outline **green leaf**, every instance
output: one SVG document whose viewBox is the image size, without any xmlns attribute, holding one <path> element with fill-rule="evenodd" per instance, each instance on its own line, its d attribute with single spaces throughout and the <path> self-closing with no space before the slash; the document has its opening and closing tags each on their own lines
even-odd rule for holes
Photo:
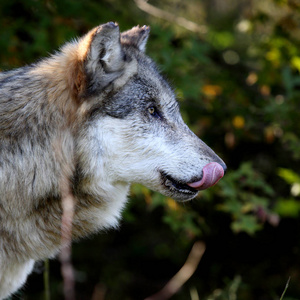
<svg viewBox="0 0 300 300">
<path fill-rule="evenodd" d="M 292 198 L 288 199 L 281 199 L 277 202 L 275 208 L 274 206 L 274 211 L 277 212 L 280 216 L 285 217 L 297 217 L 299 216 L 300 208 L 300 202 Z"/>
<path fill-rule="evenodd" d="M 300 183 L 300 176 L 296 173 L 293 171 L 289 169 L 283 168 L 279 168 L 278 171 L 278 175 L 283 179 L 289 184 Z"/>
<path fill-rule="evenodd" d="M 239 232 L 243 231 L 249 234 L 249 235 L 253 235 L 254 233 L 260 229 L 261 229 L 262 225 L 258 224 L 256 217 L 252 215 L 243 215 L 245 216 L 241 216 L 241 218 L 237 220 L 232 223 L 231 227 L 234 232 Z"/>
</svg>

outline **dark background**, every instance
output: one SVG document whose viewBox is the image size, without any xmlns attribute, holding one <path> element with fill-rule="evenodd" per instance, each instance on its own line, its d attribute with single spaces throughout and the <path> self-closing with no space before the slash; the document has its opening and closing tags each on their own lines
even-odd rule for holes
<svg viewBox="0 0 300 300">
<path fill-rule="evenodd" d="M 227 162 L 228 172 L 218 185 L 201 193 L 198 198 L 189 203 L 179 204 L 139 185 L 133 185 L 130 200 L 119 229 L 101 233 L 73 245 L 73 262 L 76 280 L 76 294 L 78 299 L 142 299 L 159 291 L 183 265 L 194 243 L 199 240 L 206 244 L 206 251 L 194 274 L 172 299 L 243 299 L 279 299 L 289 278 L 291 278 L 284 300 L 300 299 L 300 229 L 299 225 L 300 197 L 300 138 L 299 105 L 300 85 L 300 0 L 218 0 L 152 1 L 148 2 L 161 10 L 163 18 L 141 11 L 134 0 L 52 0 L 0 1 L 0 69 L 5 70 L 31 63 L 54 52 L 65 42 L 83 34 L 95 26 L 110 21 L 117 21 L 122 31 L 138 24 L 151 26 L 151 34 L 146 51 L 157 63 L 176 89 L 184 118 L 194 132 L 216 151 Z M 12 299 L 42 299 L 44 293 L 43 274 L 43 262 L 30 277 L 25 289 Z M 63 299 L 59 260 L 50 260 L 50 281 L 51 299 Z M 199 30 L 193 31 L 179 25 L 175 16 L 185 18 L 197 24 Z"/>
</svg>

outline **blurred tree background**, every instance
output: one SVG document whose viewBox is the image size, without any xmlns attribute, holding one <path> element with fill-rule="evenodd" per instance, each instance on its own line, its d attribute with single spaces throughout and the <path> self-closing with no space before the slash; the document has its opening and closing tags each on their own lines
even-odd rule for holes
<svg viewBox="0 0 300 300">
<path fill-rule="evenodd" d="M 289 278 L 290 282 L 284 300 L 300 299 L 300 121 L 300 0 L 184 0 L 148 1 L 156 9 L 148 13 L 140 9 L 145 2 L 138 0 L 12 0 L 0 2 L 0 69 L 5 70 L 31 63 L 53 52 L 65 42 L 83 34 L 95 26 L 112 20 L 119 22 L 122 31 L 138 24 L 152 26 L 147 52 L 157 63 L 176 89 L 184 118 L 194 132 L 218 153 L 228 165 L 228 172 L 218 185 L 200 193 L 198 198 L 189 203 L 179 204 L 139 185 L 134 185 L 120 229 L 100 233 L 73 245 L 73 261 L 76 279 L 76 293 L 79 299 L 143 299 L 159 291 L 183 265 L 195 241 L 203 241 L 206 245 L 206 251 L 196 271 L 172 299 L 242 299 L 279 299 Z M 29 279 L 27 286 L 15 299 L 42 299 L 44 291 L 43 280 L 43 264 L 39 264 Z M 51 299 L 63 299 L 59 261 L 50 260 Z M 186 28 L 186 20 L 192 22 L 192 27 Z"/>
</svg>

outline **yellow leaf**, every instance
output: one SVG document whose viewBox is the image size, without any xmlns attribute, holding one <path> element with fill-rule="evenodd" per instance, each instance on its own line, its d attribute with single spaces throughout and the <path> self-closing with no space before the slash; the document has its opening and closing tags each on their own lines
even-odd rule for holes
<svg viewBox="0 0 300 300">
<path fill-rule="evenodd" d="M 265 85 L 263 85 L 260 87 L 260 91 L 263 96 L 269 96 L 271 91 L 269 86 Z"/>
<path fill-rule="evenodd" d="M 252 203 L 247 203 L 243 205 L 241 209 L 241 212 L 244 214 L 248 213 L 254 210 L 252 209 L 254 208 Z"/>
<path fill-rule="evenodd" d="M 176 201 L 171 198 L 167 198 L 167 203 L 168 207 L 172 210 L 178 211 L 179 210 L 179 206 Z"/>
<path fill-rule="evenodd" d="M 253 72 L 250 72 L 247 78 L 246 79 L 246 83 L 250 86 L 251 86 L 257 82 L 258 78 L 257 74 Z"/>
<path fill-rule="evenodd" d="M 202 88 L 202 92 L 207 96 L 214 97 L 221 94 L 223 90 L 222 87 L 221 87 L 217 85 L 204 85 Z"/>
<path fill-rule="evenodd" d="M 275 139 L 274 132 L 273 128 L 270 125 L 268 128 L 267 126 L 264 130 L 264 136 L 267 143 L 273 143 Z"/>
<path fill-rule="evenodd" d="M 238 129 L 240 129 L 244 127 L 245 125 L 245 119 L 241 116 L 236 116 L 234 117 L 232 122 L 234 127 Z"/>
<path fill-rule="evenodd" d="M 279 65 L 281 58 L 281 54 L 279 50 L 280 49 L 274 48 L 271 49 L 271 50 L 266 53 L 266 59 L 272 62 L 275 66 Z"/>
<path fill-rule="evenodd" d="M 292 66 L 295 67 L 300 73 L 300 57 L 299 57 L 296 56 L 292 58 L 291 61 Z"/>
</svg>

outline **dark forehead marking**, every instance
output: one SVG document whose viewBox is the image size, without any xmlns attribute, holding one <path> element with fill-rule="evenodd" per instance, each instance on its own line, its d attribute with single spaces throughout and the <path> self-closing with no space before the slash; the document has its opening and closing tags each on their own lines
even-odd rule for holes
<svg viewBox="0 0 300 300">
<path fill-rule="evenodd" d="M 136 78 L 134 80 L 134 85 L 139 88 L 137 90 L 138 93 L 142 92 L 157 93 L 159 89 L 159 87 L 155 85 L 154 81 L 153 81 L 148 78 L 148 79 L 144 77 L 136 76 Z"/>
<path fill-rule="evenodd" d="M 173 90 L 170 85 L 169 82 L 163 74 L 162 75 L 159 68 L 158 68 L 156 63 L 148 56 L 142 52 L 139 51 L 135 49 L 132 49 L 132 47 L 126 47 L 125 45 L 124 49 L 127 54 L 128 51 L 128 55 L 133 56 L 137 61 L 138 62 L 139 74 L 141 76 L 146 73 L 152 73 L 151 75 L 156 77 L 160 82 L 163 86 L 165 88 L 169 88 L 172 92 Z M 146 79 L 147 81 L 147 76 Z"/>
</svg>

